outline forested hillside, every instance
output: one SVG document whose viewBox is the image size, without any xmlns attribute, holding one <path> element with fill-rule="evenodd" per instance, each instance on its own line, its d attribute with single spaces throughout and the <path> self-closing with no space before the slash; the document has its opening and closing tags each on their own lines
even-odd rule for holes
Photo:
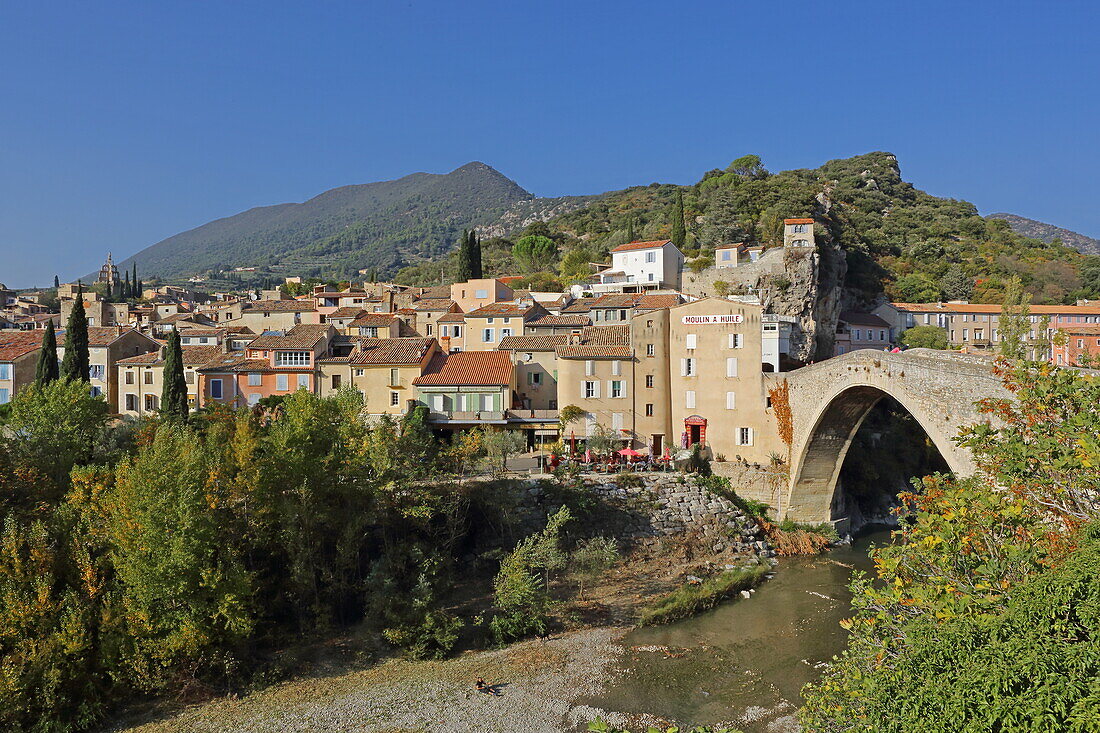
<svg viewBox="0 0 1100 733">
<path fill-rule="evenodd" d="M 983 219 L 969 202 L 935 197 L 903 180 L 896 157 L 888 153 L 878 152 L 831 161 L 818 168 L 769 173 L 757 156 L 745 156 L 724 169 L 711 170 L 692 186 L 652 184 L 607 194 L 584 208 L 554 218 L 548 223 L 566 250 L 582 250 L 573 261 L 604 259 L 609 248 L 629 240 L 673 237 L 673 223 L 679 212 L 678 196 L 682 193 L 685 231 L 683 246 L 690 257 L 711 257 L 714 245 L 739 241 L 779 244 L 783 218 L 811 216 L 818 220 L 817 240 L 838 245 L 847 253 L 848 265 L 846 284 L 853 292 L 871 295 L 884 289 L 891 298 L 906 301 L 932 301 L 947 298 L 967 298 L 975 301 L 998 302 L 1009 279 L 1018 275 L 1037 303 L 1056 303 L 1100 295 L 1100 261 L 1059 243 L 1047 243 L 1015 234 L 1005 221 Z"/>
<path fill-rule="evenodd" d="M 317 268 L 327 275 L 349 275 L 361 268 L 374 267 L 385 273 L 394 271 L 406 260 L 437 256 L 448 251 L 462 229 L 493 224 L 517 202 L 532 199 L 532 195 L 491 167 L 475 161 L 444 175 L 417 173 L 393 181 L 347 186 L 328 191 L 307 201 L 256 208 L 212 222 L 161 241 L 120 264 L 123 268 L 136 260 L 142 272 L 167 278 L 233 267 L 267 267 L 284 263 L 301 272 Z"/>
</svg>

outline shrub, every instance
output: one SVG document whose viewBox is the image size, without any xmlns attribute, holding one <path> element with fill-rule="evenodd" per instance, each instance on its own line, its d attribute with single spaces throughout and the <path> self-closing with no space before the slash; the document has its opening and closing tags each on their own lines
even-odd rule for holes
<svg viewBox="0 0 1100 733">
<path fill-rule="evenodd" d="M 564 525 L 573 518 L 568 508 L 564 507 L 549 519 L 544 530 L 521 541 L 513 551 L 505 557 L 494 580 L 494 605 L 500 612 L 490 620 L 490 629 L 498 645 L 532 634 L 546 634 L 550 601 L 548 590 L 550 574 L 565 566 L 567 558 L 560 545 Z"/>
</svg>

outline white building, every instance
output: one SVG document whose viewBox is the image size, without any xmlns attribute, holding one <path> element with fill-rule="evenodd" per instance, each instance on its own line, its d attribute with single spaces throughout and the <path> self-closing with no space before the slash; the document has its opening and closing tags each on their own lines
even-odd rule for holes
<svg viewBox="0 0 1100 733">
<path fill-rule="evenodd" d="M 649 289 L 678 288 L 685 257 L 670 240 L 631 242 L 611 249 L 612 263 L 610 268 L 599 273 L 600 282 L 591 288 L 596 292 L 638 292 Z"/>
</svg>

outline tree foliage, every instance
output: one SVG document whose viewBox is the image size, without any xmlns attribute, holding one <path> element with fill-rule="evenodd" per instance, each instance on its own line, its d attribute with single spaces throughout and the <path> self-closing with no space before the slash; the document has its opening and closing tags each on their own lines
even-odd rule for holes
<svg viewBox="0 0 1100 733">
<path fill-rule="evenodd" d="M 74 300 L 72 309 L 66 326 L 64 355 L 60 371 L 61 376 L 74 381 L 88 381 L 90 372 L 88 323 L 83 302 L 83 291 L 78 287 L 78 291 Z"/>
<path fill-rule="evenodd" d="M 51 320 L 47 323 L 36 367 L 35 383 L 41 387 L 58 379 L 60 373 L 57 355 L 57 347 L 56 336 L 53 321 Z"/>
<path fill-rule="evenodd" d="M 905 330 L 900 337 L 901 343 L 911 348 L 924 348 L 944 350 L 949 347 L 946 330 L 938 326 L 926 325 L 918 325 Z"/>
<path fill-rule="evenodd" d="M 185 383 L 183 358 L 180 335 L 176 329 L 172 329 L 169 335 L 165 356 L 162 377 L 162 391 L 160 409 L 160 414 L 169 419 L 186 419 L 190 409 L 187 396 L 187 388 Z"/>
</svg>

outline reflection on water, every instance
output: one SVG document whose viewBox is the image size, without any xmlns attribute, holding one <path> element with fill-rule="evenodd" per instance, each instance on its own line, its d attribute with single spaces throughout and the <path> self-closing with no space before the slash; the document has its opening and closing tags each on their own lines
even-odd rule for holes
<svg viewBox="0 0 1100 733">
<path fill-rule="evenodd" d="M 629 668 L 592 704 L 605 710 L 639 714 L 647 713 L 683 723 L 736 725 L 748 733 L 790 731 L 801 687 L 819 676 L 818 665 L 843 650 L 846 634 L 838 622 L 849 614 L 850 595 L 846 587 L 853 568 L 869 570 L 868 544 L 888 542 L 888 531 L 866 536 L 849 548 L 839 548 L 819 557 L 782 559 L 774 577 L 759 587 L 751 599 L 731 602 L 700 616 L 666 626 L 638 629 L 623 640 L 632 650 L 626 658 Z"/>
</svg>

